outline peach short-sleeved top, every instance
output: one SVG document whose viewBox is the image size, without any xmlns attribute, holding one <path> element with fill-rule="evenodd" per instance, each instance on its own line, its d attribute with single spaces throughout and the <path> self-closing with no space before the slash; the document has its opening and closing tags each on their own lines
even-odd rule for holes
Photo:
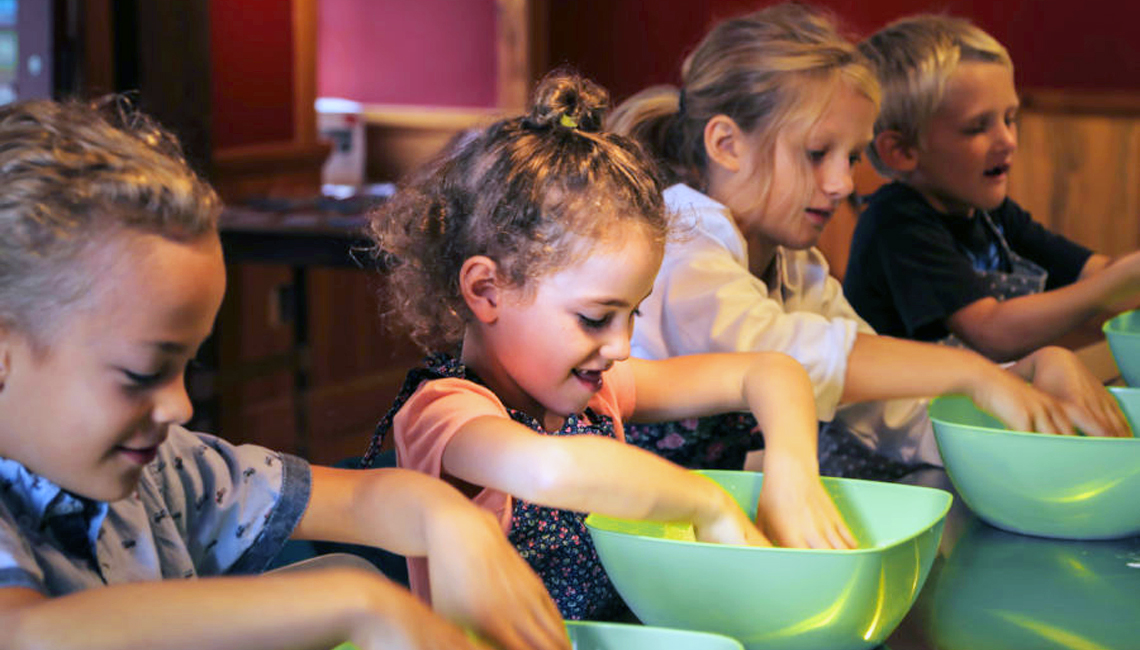
<svg viewBox="0 0 1140 650">
<path fill-rule="evenodd" d="M 511 417 L 506 407 L 491 390 L 470 380 L 450 377 L 422 382 L 393 419 L 394 442 L 399 466 L 417 470 L 436 477 L 443 476 L 442 461 L 443 451 L 456 432 L 469 421 L 482 416 Z M 633 373 L 628 361 L 616 363 L 603 374 L 602 387 L 586 406 L 601 415 L 612 417 L 616 439 L 625 442 L 622 420 L 633 413 L 635 403 L 635 386 Z M 512 496 L 501 491 L 485 488 L 472 498 L 474 503 L 492 512 L 500 522 L 505 534 L 511 530 Z M 430 594 L 426 558 L 408 558 L 409 576 L 411 590 L 426 601 L 430 601 Z"/>
</svg>

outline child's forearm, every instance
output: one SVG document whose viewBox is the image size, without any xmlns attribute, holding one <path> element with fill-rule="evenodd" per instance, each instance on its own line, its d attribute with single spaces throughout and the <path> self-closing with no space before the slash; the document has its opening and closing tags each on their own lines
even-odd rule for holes
<svg viewBox="0 0 1140 650">
<path fill-rule="evenodd" d="M 391 468 L 372 470 L 346 470 L 314 466 L 312 470 L 312 489 L 309 504 L 293 535 L 296 539 L 314 539 L 381 547 L 399 554 L 411 556 L 425 556 L 431 544 L 430 534 L 435 520 L 459 517 L 474 510 L 466 498 L 449 485 L 413 470 Z M 450 512 L 452 517 L 443 517 Z"/>
<path fill-rule="evenodd" d="M 813 388 L 806 370 L 788 355 L 763 354 L 746 373 L 743 382 L 743 394 L 747 406 L 756 418 L 764 437 L 766 455 L 777 455 L 797 461 L 808 474 L 818 475 L 817 444 L 817 424 Z"/>
<path fill-rule="evenodd" d="M 297 649 L 328 650 L 357 634 L 364 627 L 384 628 L 381 618 L 387 618 L 390 629 L 400 626 L 398 617 L 418 614 L 422 618 L 431 614 L 408 593 L 380 577 L 356 570 L 342 569 L 288 573 L 270 576 L 139 583 L 87 590 L 59 598 L 45 599 L 0 613 L 0 629 L 4 629 L 3 647 L 12 649 L 91 650 L 134 648 L 153 650 L 290 650 Z M 438 618 L 433 624 L 448 625 Z"/>
<path fill-rule="evenodd" d="M 508 419 L 487 417 L 472 421 L 458 437 L 478 436 L 482 442 L 471 446 L 494 450 L 492 457 L 484 459 L 485 471 L 463 471 L 472 464 L 445 451 L 445 469 L 463 480 L 511 494 L 521 499 L 546 506 L 582 512 L 597 512 L 615 517 L 664 521 L 700 521 L 719 511 L 729 503 L 729 497 L 713 483 L 649 452 L 614 439 L 600 436 L 542 436 Z"/>
<path fill-rule="evenodd" d="M 930 397 L 952 393 L 975 394 L 995 372 L 1003 372 L 1000 368 L 977 353 L 962 349 L 871 334 L 859 334 L 848 357 L 842 402 L 849 403 L 904 398 Z"/>
<path fill-rule="evenodd" d="M 764 436 L 766 449 L 799 459 L 807 466 L 816 468 L 817 426 L 814 392 L 807 371 L 792 357 L 778 352 L 753 352 L 688 355 L 655 362 L 636 360 L 633 366 L 637 382 L 637 411 L 634 417 L 640 421 L 672 420 L 738 411 L 752 411 Z"/>
<path fill-rule="evenodd" d="M 1097 271 L 1084 274 L 1077 282 L 1061 288 L 999 301 L 989 298 L 980 300 L 957 311 L 948 320 L 948 327 L 964 341 L 990 358 L 999 361 L 1016 359 L 1053 342 L 1100 314 L 1133 305 L 1140 294 L 1140 253 L 1134 253 L 1098 267 Z"/>
<path fill-rule="evenodd" d="M 294 536 L 298 537 L 379 546 L 404 555 L 429 558 L 432 604 L 439 613 L 473 628 L 505 650 L 565 650 L 567 643 L 559 612 L 540 581 L 507 540 L 499 524 L 489 512 L 475 506 L 457 490 L 438 479 L 407 469 L 343 470 L 314 467 L 311 500 Z"/>
</svg>

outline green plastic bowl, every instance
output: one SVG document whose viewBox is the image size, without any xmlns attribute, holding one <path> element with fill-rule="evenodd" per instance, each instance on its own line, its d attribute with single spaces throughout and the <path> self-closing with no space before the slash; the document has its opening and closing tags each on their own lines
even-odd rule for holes
<svg viewBox="0 0 1140 650">
<path fill-rule="evenodd" d="M 1140 439 L 1049 435 L 1010 431 L 964 396 L 946 396 L 933 399 L 928 409 L 947 474 L 963 500 L 980 517 L 995 526 L 1015 532 L 1048 537 L 1075 539 L 1108 539 L 1140 534 Z M 1140 425 L 1140 388 L 1110 388 L 1135 429 Z"/>
<path fill-rule="evenodd" d="M 1140 547 L 1135 540 L 1083 542 L 1013 535 L 973 520 L 927 588 L 931 596 L 929 632 L 937 647 L 943 650 L 972 650 L 980 648 L 1032 648 L 1037 650 L 1086 649 L 1120 649 L 1137 647 L 1138 618 L 1140 595 L 1137 580 Z"/>
<path fill-rule="evenodd" d="M 849 479 L 824 478 L 823 483 L 860 543 L 860 549 L 846 551 L 747 547 L 694 542 L 691 527 L 615 519 L 591 513 L 585 521 L 606 571 L 622 597 L 642 622 L 656 626 L 713 632 L 736 638 L 750 650 L 856 650 L 877 646 L 895 629 L 914 601 L 929 572 L 952 498 L 948 492 L 936 489 Z M 754 514 L 763 476 L 756 472 L 703 471 L 727 490 L 746 512 Z"/>
<path fill-rule="evenodd" d="M 1117 366 L 1128 385 L 1134 387 L 1140 387 L 1140 310 L 1134 310 L 1119 314 L 1103 324 L 1102 329 L 1106 336 L 1112 354 Z"/>
<path fill-rule="evenodd" d="M 732 638 L 716 634 L 618 623 L 606 623 L 587 621 L 566 621 L 566 627 L 574 650 L 743 650 L 741 644 Z M 353 643 L 343 643 L 333 650 L 359 650 Z"/>
<path fill-rule="evenodd" d="M 640 625 L 583 621 L 567 621 L 566 625 L 573 645 L 574 650 L 744 650 L 739 642 L 726 636 L 711 633 L 653 627 Z"/>
</svg>

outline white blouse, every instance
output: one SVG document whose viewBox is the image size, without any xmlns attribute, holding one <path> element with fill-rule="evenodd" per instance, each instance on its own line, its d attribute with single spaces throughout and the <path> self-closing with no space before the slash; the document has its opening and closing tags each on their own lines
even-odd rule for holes
<svg viewBox="0 0 1140 650">
<path fill-rule="evenodd" d="M 679 184 L 665 190 L 666 207 L 676 213 L 678 234 L 670 241 L 652 292 L 640 307 L 641 316 L 636 320 L 632 343 L 632 356 L 654 359 L 694 353 L 767 350 L 783 352 L 798 360 L 806 368 L 815 389 L 817 416 L 822 421 L 839 420 L 868 446 L 891 458 L 905 462 L 928 462 L 941 465 L 923 400 L 906 399 L 838 406 L 844 385 L 848 357 L 858 333 L 874 333 L 844 298 L 840 283 L 830 275 L 827 263 L 819 249 L 796 251 L 778 248 L 774 262 L 763 279 L 749 272 L 746 242 L 727 207 L 688 186 Z"/>
</svg>

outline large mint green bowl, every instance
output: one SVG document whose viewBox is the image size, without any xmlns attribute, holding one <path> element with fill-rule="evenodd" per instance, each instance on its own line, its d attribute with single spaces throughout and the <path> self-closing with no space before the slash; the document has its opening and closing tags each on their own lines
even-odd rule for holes
<svg viewBox="0 0 1140 650">
<path fill-rule="evenodd" d="M 716 634 L 627 624 L 584 621 L 566 621 L 566 628 L 574 650 L 743 650 L 741 644 L 732 638 Z M 359 650 L 353 643 L 344 643 L 333 650 Z"/>
<path fill-rule="evenodd" d="M 913 603 L 926 578 L 939 543 L 952 495 L 936 489 L 858 480 L 825 478 L 823 483 L 859 541 L 860 549 L 846 551 L 749 547 L 693 542 L 691 527 L 622 520 L 590 514 L 585 521 L 605 569 L 622 597 L 641 621 L 649 625 L 720 633 L 738 639 L 749 650 L 858 650 L 877 646 L 894 630 Z M 761 473 L 725 471 L 701 471 L 725 488 L 745 511 L 754 514 L 763 479 Z"/>
<path fill-rule="evenodd" d="M 1122 313 L 1105 322 L 1102 328 L 1117 366 L 1128 385 L 1134 387 L 1140 387 L 1140 309 Z"/>
<path fill-rule="evenodd" d="M 1075 539 L 1108 539 L 1140 534 L 1140 439 L 1061 436 L 1010 431 L 995 418 L 978 409 L 966 396 L 945 396 L 934 399 L 928 407 L 938 445 L 948 475 L 963 500 L 979 517 L 998 527 L 1015 532 L 1048 537 Z M 1140 388 L 1110 388 L 1135 429 L 1140 425 Z"/>
</svg>

